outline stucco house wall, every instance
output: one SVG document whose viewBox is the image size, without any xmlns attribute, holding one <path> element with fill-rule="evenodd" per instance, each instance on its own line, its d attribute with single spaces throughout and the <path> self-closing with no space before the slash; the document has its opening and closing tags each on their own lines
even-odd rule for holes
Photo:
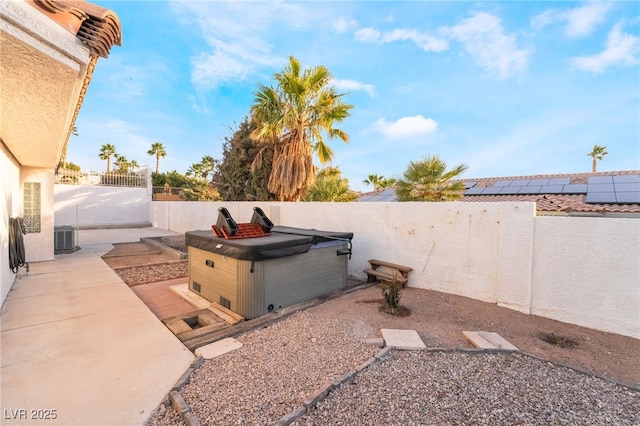
<svg viewBox="0 0 640 426">
<path fill-rule="evenodd" d="M 18 164 L 0 140 L 0 170 L 2 170 L 2 179 L 0 179 L 0 304 L 6 297 L 15 279 L 15 274 L 11 271 L 9 263 L 9 218 L 18 217 L 22 215 L 22 204 L 20 186 L 20 169 Z"/>
</svg>

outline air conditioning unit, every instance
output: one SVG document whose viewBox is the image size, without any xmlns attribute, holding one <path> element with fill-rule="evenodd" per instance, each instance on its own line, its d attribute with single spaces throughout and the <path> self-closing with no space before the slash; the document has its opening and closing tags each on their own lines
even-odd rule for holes
<svg viewBox="0 0 640 426">
<path fill-rule="evenodd" d="M 58 227 L 54 227 L 54 252 L 58 252 L 71 251 L 75 250 L 75 231 L 74 227 L 70 226 L 60 226 Z"/>
</svg>

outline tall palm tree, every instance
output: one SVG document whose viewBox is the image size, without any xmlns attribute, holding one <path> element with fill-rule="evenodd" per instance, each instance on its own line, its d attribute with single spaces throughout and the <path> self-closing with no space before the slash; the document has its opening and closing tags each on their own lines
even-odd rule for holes
<svg viewBox="0 0 640 426">
<path fill-rule="evenodd" d="M 160 142 L 156 142 L 151 145 L 151 149 L 147 151 L 148 155 L 155 155 L 156 159 L 156 164 L 155 173 L 158 173 L 159 169 L 159 162 L 160 158 L 164 158 L 167 154 L 166 149 L 162 143 Z"/>
<path fill-rule="evenodd" d="M 100 150 L 99 157 L 102 160 L 106 160 L 107 162 L 107 173 L 111 172 L 110 171 L 111 163 L 111 157 L 116 154 L 116 148 L 114 145 L 110 144 L 106 144 L 102 145 Z"/>
<path fill-rule="evenodd" d="M 197 178 L 200 178 L 204 177 L 204 171 L 202 163 L 193 163 L 190 167 L 185 174 L 187 176 L 193 176 Z"/>
<path fill-rule="evenodd" d="M 451 182 L 469 168 L 465 164 L 461 164 L 449 171 L 446 170 L 447 166 L 446 163 L 436 156 L 431 156 L 426 159 L 419 161 L 411 161 L 403 176 L 396 184 L 396 193 L 399 201 L 449 201 L 462 198 L 464 189 L 464 183 L 460 181 Z"/>
<path fill-rule="evenodd" d="M 596 173 L 597 164 L 597 160 L 602 160 L 608 153 L 606 149 L 606 146 L 600 146 L 596 144 L 593 149 L 587 156 L 593 157 L 592 158 L 592 173 Z"/>
<path fill-rule="evenodd" d="M 294 201 L 300 198 L 315 179 L 315 167 L 313 163 L 313 153 L 315 153 L 322 165 L 333 157 L 333 152 L 324 141 L 323 132 L 331 139 L 338 138 L 348 143 L 349 137 L 345 132 L 333 126 L 347 117 L 352 106 L 342 102 L 342 94 L 338 94 L 330 83 L 333 75 L 323 66 L 302 70 L 299 61 L 291 55 L 284 71 L 273 75 L 278 85 L 269 87 L 259 84 L 251 110 L 252 118 L 256 124 L 256 129 L 251 133 L 251 137 L 273 149 L 273 157 L 272 168 L 268 183 L 269 191 L 277 195 L 281 201 Z M 253 167 L 259 167 L 262 155 L 258 155 L 253 163 Z"/>
<path fill-rule="evenodd" d="M 208 181 L 208 176 L 214 172 L 217 166 L 217 161 L 211 156 L 206 155 L 202 157 L 201 163 L 200 163 L 202 167 L 202 175 L 204 179 Z"/>
</svg>

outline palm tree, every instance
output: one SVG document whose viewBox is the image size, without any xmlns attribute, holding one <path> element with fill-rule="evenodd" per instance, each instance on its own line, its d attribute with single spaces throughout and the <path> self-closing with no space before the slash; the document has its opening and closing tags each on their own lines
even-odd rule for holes
<svg viewBox="0 0 640 426">
<path fill-rule="evenodd" d="M 349 181 L 341 176 L 341 172 L 338 167 L 328 167 L 320 170 L 317 174 L 315 181 L 306 194 L 301 198 L 305 201 L 340 202 L 346 202 L 355 201 L 359 198 L 357 193 L 349 189 Z"/>
<path fill-rule="evenodd" d="M 449 201 L 462 198 L 464 189 L 464 183 L 460 181 L 451 182 L 469 167 L 462 163 L 450 171 L 446 171 L 446 163 L 436 156 L 430 156 L 429 158 L 419 161 L 411 161 L 403 176 L 396 184 L 396 193 L 399 201 Z"/>
<path fill-rule="evenodd" d="M 187 176 L 193 176 L 197 178 L 201 178 L 205 176 L 204 175 L 203 167 L 202 163 L 193 163 L 185 174 Z"/>
<path fill-rule="evenodd" d="M 208 181 L 208 178 L 209 174 L 214 172 L 217 166 L 217 162 L 213 157 L 206 155 L 208 156 L 203 156 L 200 164 L 202 167 L 202 172 L 201 172 L 204 179 Z"/>
<path fill-rule="evenodd" d="M 148 155 L 155 155 L 156 159 L 156 167 L 155 172 L 158 173 L 159 169 L 159 159 L 162 158 L 166 157 L 167 153 L 165 148 L 163 144 L 160 142 L 156 142 L 151 145 L 151 149 L 147 151 Z"/>
<path fill-rule="evenodd" d="M 111 156 L 115 155 L 116 153 L 116 148 L 114 145 L 110 144 L 105 144 L 101 146 L 99 157 L 102 160 L 106 160 L 107 162 L 107 173 L 111 172 L 110 171 L 111 161 Z"/>
<path fill-rule="evenodd" d="M 335 123 L 340 122 L 347 117 L 352 106 L 342 102 L 342 94 L 338 94 L 330 83 L 332 76 L 328 69 L 322 66 L 302 70 L 299 61 L 292 56 L 283 72 L 273 75 L 278 85 L 269 87 L 259 84 L 251 110 L 252 118 L 256 124 L 256 129 L 251 133 L 251 137 L 273 149 L 273 157 L 272 168 L 268 183 L 269 192 L 277 195 L 281 201 L 294 201 L 300 198 L 315 179 L 315 167 L 313 162 L 314 151 L 322 165 L 333 157 L 333 151 L 325 144 L 322 134 L 326 133 L 330 139 L 339 138 L 348 143 L 348 135 L 343 131 L 334 127 Z M 253 164 L 253 168 L 261 166 L 261 154 L 266 147 L 260 152 Z"/>
<path fill-rule="evenodd" d="M 376 174 L 370 174 L 367 179 L 363 180 L 366 185 L 370 185 L 370 184 L 374 186 L 374 190 L 384 189 L 385 188 L 392 187 L 396 182 L 396 178 L 387 178 L 383 176 L 380 176 Z"/>
<path fill-rule="evenodd" d="M 596 144 L 593 149 L 587 156 L 593 157 L 592 158 L 592 173 L 596 173 L 597 164 L 597 160 L 603 160 L 603 157 L 609 153 L 606 150 L 606 146 L 600 146 Z"/>
</svg>

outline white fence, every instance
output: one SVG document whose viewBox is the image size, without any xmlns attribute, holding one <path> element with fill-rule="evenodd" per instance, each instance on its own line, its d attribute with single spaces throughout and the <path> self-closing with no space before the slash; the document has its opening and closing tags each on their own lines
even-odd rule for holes
<svg viewBox="0 0 640 426">
<path fill-rule="evenodd" d="M 149 219 L 154 226 L 179 232 L 208 229 L 217 221 L 218 207 L 226 207 L 238 223 L 250 221 L 253 206 L 261 207 L 275 224 L 316 229 L 353 232 L 353 256 L 349 264 L 349 274 L 364 278 L 363 271 L 369 258 L 379 258 L 413 267 L 409 286 L 442 291 L 493 303 L 529 314 L 538 315 L 595 329 L 640 338 L 640 218 L 591 218 L 535 217 L 535 203 L 350 203 L 150 202 Z"/>
<path fill-rule="evenodd" d="M 54 189 L 54 226 L 73 226 L 79 228 L 92 228 L 143 225 L 149 225 L 149 206 L 151 201 L 150 187 L 144 188 L 55 184 Z"/>
</svg>

